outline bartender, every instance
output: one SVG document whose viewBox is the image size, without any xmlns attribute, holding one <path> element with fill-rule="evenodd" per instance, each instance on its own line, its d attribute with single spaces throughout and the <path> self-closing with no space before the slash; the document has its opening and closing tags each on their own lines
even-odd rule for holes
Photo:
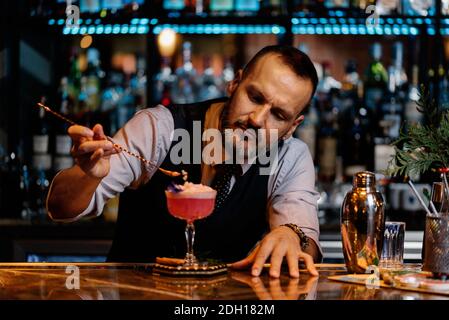
<svg viewBox="0 0 449 320">
<path fill-rule="evenodd" d="M 216 207 L 209 217 L 196 222 L 195 250 L 199 257 L 216 259 L 232 263 L 232 267 L 239 269 L 250 268 L 252 276 L 260 276 L 266 261 L 271 263 L 269 273 L 272 277 L 280 277 L 282 263 L 286 261 L 290 277 L 299 277 L 299 261 L 303 261 L 310 274 L 318 275 L 313 263 L 321 261 L 322 253 L 319 243 L 319 226 L 317 216 L 318 193 L 314 189 L 315 179 L 314 164 L 306 144 L 291 135 L 304 119 L 304 112 L 313 97 L 318 80 L 314 66 L 308 56 L 296 48 L 288 46 L 268 46 L 259 51 L 228 85 L 226 98 L 186 105 L 158 106 L 138 111 L 113 138 L 114 142 L 148 159 L 152 165 L 146 165 L 137 159 L 117 150 L 106 138 L 101 125 L 97 124 L 92 129 L 81 126 L 70 126 L 69 133 L 73 142 L 72 154 L 75 160 L 75 166 L 57 173 L 52 183 L 47 200 L 48 213 L 53 220 L 70 222 L 85 217 L 92 217 L 100 215 L 107 200 L 120 194 L 119 212 L 115 234 L 108 258 L 112 262 L 152 262 L 157 257 L 179 257 L 185 252 L 184 223 L 168 214 L 164 191 L 171 180 L 157 168 L 189 172 L 189 182 L 208 184 L 217 190 Z M 255 130 L 262 132 L 277 132 L 277 164 L 270 174 L 263 173 L 259 160 L 239 164 L 219 163 L 174 163 L 170 154 L 177 142 L 172 139 L 174 130 L 183 129 L 193 138 L 194 122 L 201 123 L 201 130 L 216 129 L 223 133 L 225 129 Z M 249 148 L 247 143 L 242 148 Z"/>
</svg>

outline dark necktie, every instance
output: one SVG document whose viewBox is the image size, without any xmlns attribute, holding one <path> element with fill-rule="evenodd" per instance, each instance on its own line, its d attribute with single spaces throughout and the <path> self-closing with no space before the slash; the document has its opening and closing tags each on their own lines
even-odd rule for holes
<svg viewBox="0 0 449 320">
<path fill-rule="evenodd" d="M 237 164 L 222 164 L 216 166 L 216 175 L 214 179 L 211 187 L 217 191 L 215 206 L 215 210 L 219 209 L 224 203 L 228 196 L 230 192 L 231 186 L 231 179 L 233 175 L 238 176 L 241 174 L 241 165 Z"/>
</svg>

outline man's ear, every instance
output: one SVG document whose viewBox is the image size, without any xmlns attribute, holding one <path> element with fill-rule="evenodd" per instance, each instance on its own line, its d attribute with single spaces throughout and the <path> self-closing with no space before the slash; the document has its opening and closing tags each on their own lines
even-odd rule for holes
<svg viewBox="0 0 449 320">
<path fill-rule="evenodd" d="M 288 138 L 293 134 L 296 129 L 304 120 L 304 115 L 301 115 L 297 117 L 291 127 L 288 131 L 284 136 L 283 138 L 284 140 Z"/>
<path fill-rule="evenodd" d="M 229 97 L 232 96 L 232 95 L 238 86 L 242 79 L 242 74 L 243 72 L 241 68 L 235 75 L 234 79 L 228 83 L 226 90 L 226 92 Z"/>
</svg>

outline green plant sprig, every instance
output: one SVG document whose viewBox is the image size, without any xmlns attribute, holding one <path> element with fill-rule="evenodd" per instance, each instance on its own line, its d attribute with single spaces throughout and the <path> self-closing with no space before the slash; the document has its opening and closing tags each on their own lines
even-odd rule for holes
<svg viewBox="0 0 449 320">
<path fill-rule="evenodd" d="M 424 115 L 426 124 L 409 124 L 405 131 L 403 126 L 400 132 L 400 137 L 392 143 L 395 149 L 396 153 L 391 159 L 386 173 L 391 176 L 395 176 L 399 175 L 406 176 L 410 176 L 424 173 L 432 169 L 445 168 L 449 167 L 449 111 L 440 111 L 427 89 L 421 85 L 420 97 L 417 103 L 417 110 Z"/>
</svg>

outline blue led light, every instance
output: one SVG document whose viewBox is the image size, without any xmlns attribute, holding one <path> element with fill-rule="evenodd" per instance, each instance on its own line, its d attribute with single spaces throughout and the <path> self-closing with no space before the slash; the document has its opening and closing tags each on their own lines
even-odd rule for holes
<svg viewBox="0 0 449 320">
<path fill-rule="evenodd" d="M 277 34 L 281 33 L 281 28 L 280 30 L 279 26 L 273 26 L 271 29 L 271 30 L 273 34 Z"/>
<path fill-rule="evenodd" d="M 345 24 L 346 23 L 346 19 L 344 18 L 339 18 L 338 20 L 340 24 Z"/>
<path fill-rule="evenodd" d="M 404 22 L 402 18 L 397 18 L 397 23 L 399 24 L 403 24 Z"/>
<path fill-rule="evenodd" d="M 322 26 L 318 25 L 319 26 L 316 26 L 315 30 L 317 34 L 323 34 L 324 32 L 324 31 Z"/>
<path fill-rule="evenodd" d="M 98 25 L 96 28 L 96 34 L 103 34 L 104 30 L 104 26 L 102 25 Z"/>
<path fill-rule="evenodd" d="M 418 33 L 418 29 L 415 27 L 411 27 L 410 29 L 410 33 L 413 35 L 417 35 Z"/>
<path fill-rule="evenodd" d="M 306 34 L 315 34 L 315 30 L 313 26 L 308 26 L 307 29 Z"/>
<path fill-rule="evenodd" d="M 74 35 L 78 34 L 79 30 L 80 29 L 76 27 L 73 27 L 69 28 L 72 35 Z"/>
<path fill-rule="evenodd" d="M 325 18 L 319 18 L 319 22 L 322 24 L 326 24 L 327 23 L 327 19 Z"/>
<path fill-rule="evenodd" d="M 431 25 L 432 24 L 432 20 L 430 18 L 426 18 L 425 21 L 426 24 Z"/>
<path fill-rule="evenodd" d="M 140 24 L 143 25 L 148 25 L 149 23 L 149 19 L 147 18 L 142 18 L 144 19 L 140 19 Z"/>
<path fill-rule="evenodd" d="M 302 18 L 300 19 L 302 24 L 309 24 L 309 19 L 307 18 Z"/>
<path fill-rule="evenodd" d="M 326 25 L 324 29 L 325 34 L 327 35 L 331 35 L 332 33 L 332 29 L 330 25 Z"/>
<path fill-rule="evenodd" d="M 333 33 L 334 34 L 339 34 L 337 35 L 341 34 L 341 28 L 339 26 L 335 25 L 335 27 L 334 25 L 332 29 Z"/>
<path fill-rule="evenodd" d="M 338 21 L 334 18 L 330 18 L 329 21 L 329 23 L 334 24 L 338 23 L 336 22 Z"/>
<path fill-rule="evenodd" d="M 81 26 L 79 32 L 79 34 L 86 34 L 87 30 L 87 27 L 83 26 Z"/>
<path fill-rule="evenodd" d="M 392 30 L 390 26 L 384 26 L 384 31 L 386 35 L 390 35 L 392 34 Z"/>
<path fill-rule="evenodd" d="M 58 23 L 58 25 L 62 25 L 66 22 L 65 21 L 64 19 L 58 19 L 57 25 Z"/>
<path fill-rule="evenodd" d="M 402 25 L 401 30 L 402 34 L 404 35 L 408 35 L 409 33 L 409 27 L 403 26 Z"/>
<path fill-rule="evenodd" d="M 342 11 L 336 11 L 335 14 L 337 17 L 341 17 L 344 16 L 344 12 Z"/>
<path fill-rule="evenodd" d="M 292 18 L 291 20 L 292 24 L 297 25 L 295 24 L 299 24 L 299 19 L 297 18 Z"/>
<path fill-rule="evenodd" d="M 428 27 L 427 30 L 428 34 L 431 35 L 435 35 L 435 29 L 432 27 Z"/>
<path fill-rule="evenodd" d="M 158 23 L 158 19 L 154 18 L 150 20 L 150 24 L 152 25 L 156 25 Z"/>
<path fill-rule="evenodd" d="M 358 28 L 354 25 L 351 25 L 350 28 L 350 34 L 358 34 L 357 29 Z"/>
<path fill-rule="evenodd" d="M 422 24 L 423 22 L 424 21 L 420 18 L 416 18 L 415 21 L 417 24 Z"/>
<path fill-rule="evenodd" d="M 316 18 L 311 18 L 310 21 L 311 24 L 318 24 L 318 19 Z"/>
<path fill-rule="evenodd" d="M 138 24 L 139 23 L 139 19 L 135 18 L 133 18 L 133 20 L 132 18 L 130 23 L 134 25 L 134 24 Z"/>
<path fill-rule="evenodd" d="M 64 35 L 68 35 L 69 34 L 71 30 L 69 29 L 72 29 L 68 27 L 64 27 L 63 32 Z"/>
<path fill-rule="evenodd" d="M 87 32 L 89 34 L 95 34 L 95 26 L 89 26 Z"/>
<path fill-rule="evenodd" d="M 95 22 L 96 26 L 97 25 L 101 24 L 101 19 L 96 19 Z"/>
<path fill-rule="evenodd" d="M 141 26 L 137 28 L 137 33 L 140 34 L 147 34 L 148 32 L 148 28 L 149 30 L 148 26 Z"/>
<path fill-rule="evenodd" d="M 382 34 L 384 33 L 382 28 L 378 26 L 378 27 L 375 28 L 376 32 L 376 34 L 380 35 L 384 35 Z"/>
<path fill-rule="evenodd" d="M 373 35 L 375 32 L 375 28 L 370 26 L 365 28 L 367 29 L 366 30 L 368 34 Z"/>
<path fill-rule="evenodd" d="M 367 30 L 366 26 L 362 25 L 359 25 L 358 29 L 358 33 L 364 35 L 367 33 Z"/>
<path fill-rule="evenodd" d="M 411 24 L 413 23 L 413 19 L 409 18 L 407 18 L 406 21 L 406 23 L 410 25 Z"/>
<path fill-rule="evenodd" d="M 342 33 L 346 35 L 349 34 L 349 29 L 347 25 L 343 25 L 341 28 Z"/>
<path fill-rule="evenodd" d="M 349 24 L 355 24 L 356 22 L 357 21 L 353 18 L 349 18 L 348 21 Z"/>
<path fill-rule="evenodd" d="M 127 25 L 122 25 L 121 28 L 120 32 L 122 33 L 120 34 L 128 34 L 129 32 L 129 26 Z"/>
<path fill-rule="evenodd" d="M 394 19 L 391 18 L 387 18 L 386 20 L 388 24 L 394 24 Z"/>
<path fill-rule="evenodd" d="M 299 29 L 299 34 L 306 34 L 307 32 L 307 31 L 306 27 L 301 26 Z"/>
<path fill-rule="evenodd" d="M 89 25 L 90 24 L 92 23 L 92 19 L 86 19 L 85 24 Z"/>
<path fill-rule="evenodd" d="M 153 30 L 153 33 L 156 34 L 160 34 L 160 33 L 162 29 L 160 26 L 156 26 Z M 130 33 L 133 33 L 131 29 L 130 31 Z M 132 29 L 133 27 L 130 28 Z"/>
<path fill-rule="evenodd" d="M 51 19 L 48 21 L 48 25 L 54 25 L 55 23 L 55 19 Z"/>
<path fill-rule="evenodd" d="M 112 31 L 112 26 L 109 24 L 105 26 L 105 28 L 104 33 L 106 34 L 110 34 Z"/>
<path fill-rule="evenodd" d="M 447 17 L 445 20 L 444 18 L 444 23 L 447 24 L 449 24 L 449 20 Z"/>
</svg>

